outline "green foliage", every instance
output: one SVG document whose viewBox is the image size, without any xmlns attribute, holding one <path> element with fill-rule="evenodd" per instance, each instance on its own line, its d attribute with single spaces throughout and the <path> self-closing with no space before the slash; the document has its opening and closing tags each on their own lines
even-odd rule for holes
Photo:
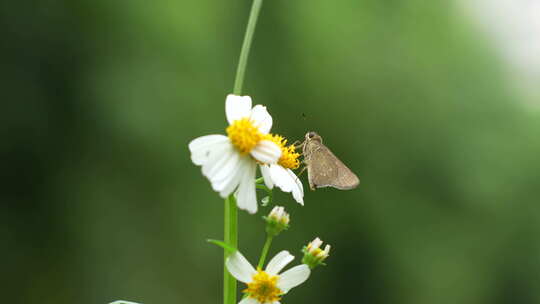
<svg viewBox="0 0 540 304">
<path fill-rule="evenodd" d="M 207 242 L 211 243 L 220 247 L 230 253 L 233 253 L 238 250 L 233 246 L 231 246 L 231 245 L 219 240 L 209 239 L 208 238 Z"/>
<path fill-rule="evenodd" d="M 272 200 L 286 206 L 295 227 L 275 241 L 274 248 L 301 248 L 298 242 L 319 236 L 333 245 L 330 266 L 319 268 L 305 285 L 287 295 L 286 303 L 395 303 L 406 304 L 460 303 L 539 303 L 538 276 L 540 272 L 538 157 L 540 153 L 538 114 L 525 107 L 516 92 L 508 86 L 506 70 L 495 57 L 497 53 L 449 1 L 266 1 L 260 19 L 243 90 L 269 109 L 274 118 L 274 131 L 294 141 L 313 129 L 360 178 L 360 188 L 350 191 L 325 189 L 309 192 L 304 174 L 305 206 L 301 208 L 289 195 L 275 191 Z M 144 303 L 216 303 L 221 295 L 222 254 L 200 240 L 222 237 L 223 202 L 190 159 L 186 143 L 198 135 L 225 132 L 224 99 L 231 89 L 250 1 L 56 1 L 34 3 L 11 1 L 0 10 L 2 21 L 3 99 L 8 105 L 2 110 L 3 136 L 1 149 L 5 178 L 1 213 L 4 268 L 3 302 L 7 303 L 104 304 L 121 297 Z M 261 207 L 256 217 L 240 212 L 240 247 L 249 260 L 256 260 L 261 246 L 265 235 L 260 216 L 268 213 L 269 207 Z"/>
</svg>

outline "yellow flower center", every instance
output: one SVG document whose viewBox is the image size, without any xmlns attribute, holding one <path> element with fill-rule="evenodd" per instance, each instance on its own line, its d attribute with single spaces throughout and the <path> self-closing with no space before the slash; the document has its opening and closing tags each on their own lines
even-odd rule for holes
<svg viewBox="0 0 540 304">
<path fill-rule="evenodd" d="M 277 144 L 280 148 L 282 153 L 280 159 L 278 160 L 278 164 L 285 168 L 293 169 L 297 169 L 299 167 L 300 163 L 298 159 L 301 155 L 295 151 L 296 148 L 292 145 L 286 146 L 287 140 L 281 136 L 268 134 L 265 139 L 267 139 Z"/>
<path fill-rule="evenodd" d="M 276 286 L 277 284 L 278 276 L 272 276 L 259 268 L 257 272 L 253 277 L 253 281 L 247 284 L 249 287 L 241 292 L 248 294 L 252 298 L 256 299 L 259 303 L 272 303 L 280 300 L 280 296 L 283 292 Z"/>
<path fill-rule="evenodd" d="M 233 145 L 238 149 L 241 154 L 246 154 L 250 152 L 264 136 L 258 129 L 258 128 L 254 126 L 249 118 L 243 118 L 233 122 L 226 130 L 228 136 Z"/>
</svg>

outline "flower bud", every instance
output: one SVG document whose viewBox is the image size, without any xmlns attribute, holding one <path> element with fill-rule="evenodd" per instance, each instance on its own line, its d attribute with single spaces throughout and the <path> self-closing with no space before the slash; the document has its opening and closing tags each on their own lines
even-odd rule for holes
<svg viewBox="0 0 540 304">
<path fill-rule="evenodd" d="M 288 229 L 290 220 L 289 215 L 283 208 L 285 207 L 275 206 L 267 217 L 263 217 L 267 223 L 266 231 L 271 237 L 278 235 L 282 230 Z"/>
<path fill-rule="evenodd" d="M 304 247 L 302 251 L 305 254 L 301 262 L 307 265 L 312 269 L 319 265 L 326 265 L 322 262 L 329 256 L 331 246 L 327 244 L 323 250 L 319 247 L 324 243 L 317 237 L 311 242 L 306 246 Z"/>
</svg>

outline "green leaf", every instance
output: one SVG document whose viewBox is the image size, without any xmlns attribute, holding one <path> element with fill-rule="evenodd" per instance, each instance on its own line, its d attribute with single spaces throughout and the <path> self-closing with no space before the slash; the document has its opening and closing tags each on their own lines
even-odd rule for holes
<svg viewBox="0 0 540 304">
<path fill-rule="evenodd" d="M 267 187 L 263 184 L 256 184 L 256 188 L 259 189 L 263 190 L 269 193 L 269 192 L 273 191 Z"/>
<path fill-rule="evenodd" d="M 209 239 L 208 238 L 207 242 L 214 244 L 221 247 L 225 250 L 231 253 L 232 253 L 238 250 L 233 246 L 224 242 L 219 240 Z"/>
</svg>

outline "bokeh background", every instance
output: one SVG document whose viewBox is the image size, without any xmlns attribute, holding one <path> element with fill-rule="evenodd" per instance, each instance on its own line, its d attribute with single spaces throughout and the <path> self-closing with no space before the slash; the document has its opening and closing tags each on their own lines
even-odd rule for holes
<svg viewBox="0 0 540 304">
<path fill-rule="evenodd" d="M 289 195 L 276 192 L 276 200 L 291 212 L 292 228 L 275 240 L 271 255 L 284 248 L 300 256 L 300 248 L 317 235 L 334 246 L 327 267 L 318 268 L 307 283 L 289 293 L 282 303 L 394 303 L 409 304 L 456 303 L 540 303 L 539 110 L 533 84 L 525 91 L 520 84 L 536 82 L 513 65 L 499 39 L 492 39 L 498 30 L 477 13 L 491 14 L 487 10 L 469 7 L 466 2 L 409 0 L 271 1 L 264 3 L 247 72 L 244 91 L 258 103 L 267 105 L 274 118 L 274 131 L 296 140 L 312 129 L 320 133 L 329 147 L 361 177 L 361 187 L 352 191 L 325 189 L 305 193 L 305 207 L 298 206 Z M 221 303 L 222 252 L 204 239 L 222 237 L 223 202 L 189 159 L 187 143 L 196 136 L 225 132 L 224 99 L 231 88 L 251 1 L 164 1 L 47 0 L 35 2 L 9 1 L 0 4 L 2 96 L 1 127 L 2 186 L 0 215 L 2 252 L 2 303 L 108 303 L 119 298 L 144 303 Z M 257 258 L 263 243 L 264 228 L 260 217 L 270 210 L 262 207 L 256 216 L 240 213 L 240 246 L 251 261 Z M 528 39 L 521 39 L 526 52 Z"/>
</svg>

